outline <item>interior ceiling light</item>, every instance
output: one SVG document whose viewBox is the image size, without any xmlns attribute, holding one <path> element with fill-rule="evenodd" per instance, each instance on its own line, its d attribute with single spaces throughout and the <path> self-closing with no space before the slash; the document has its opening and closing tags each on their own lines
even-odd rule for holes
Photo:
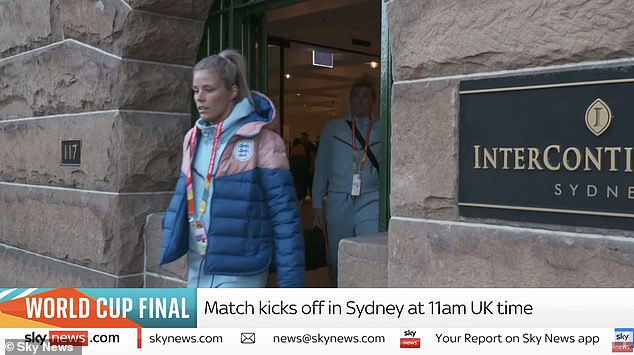
<svg viewBox="0 0 634 355">
<path fill-rule="evenodd" d="M 369 64 L 371 68 L 375 69 L 379 66 L 378 62 L 373 61 L 372 60 Z"/>
<path fill-rule="evenodd" d="M 334 55 L 333 53 L 315 50 L 313 50 L 312 53 L 312 65 L 321 67 L 332 68 L 334 67 Z"/>
<path fill-rule="evenodd" d="M 301 96 L 301 93 L 297 92 L 296 95 L 297 96 Z"/>
<path fill-rule="evenodd" d="M 286 73 L 285 76 L 286 79 L 290 79 L 291 78 L 291 74 L 290 73 Z"/>
</svg>

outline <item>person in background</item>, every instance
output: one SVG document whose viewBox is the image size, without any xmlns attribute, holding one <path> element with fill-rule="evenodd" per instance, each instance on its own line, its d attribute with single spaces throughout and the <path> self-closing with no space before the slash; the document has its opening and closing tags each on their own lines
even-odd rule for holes
<svg viewBox="0 0 634 355">
<path fill-rule="evenodd" d="M 304 274 L 304 242 L 295 191 L 286 153 L 285 144 L 276 131 L 278 127 L 275 109 L 270 99 L 259 93 L 250 91 L 247 84 L 244 58 L 235 50 L 227 50 L 216 55 L 208 56 L 196 64 L 193 70 L 193 95 L 200 117 L 184 138 L 181 175 L 163 221 L 161 264 L 169 263 L 187 254 L 189 270 L 187 287 L 264 287 L 267 282 L 269 267 L 275 258 L 277 281 L 280 287 L 302 287 Z"/>
<path fill-rule="evenodd" d="M 317 150 L 316 145 L 310 141 L 308 132 L 301 132 L 301 141 L 305 149 L 306 154 L 309 164 L 308 186 L 307 191 L 309 197 L 312 190 L 312 185 L 314 172 L 314 168 Z"/>
<path fill-rule="evenodd" d="M 306 195 L 310 176 L 310 167 L 305 148 L 300 138 L 293 139 L 290 157 L 290 169 L 292 173 L 295 185 L 298 201 L 302 201 Z"/>
<path fill-rule="evenodd" d="M 376 94 L 372 81 L 363 77 L 353 84 L 350 93 L 350 110 L 342 119 L 330 121 L 322 131 L 315 166 L 315 172 L 312 190 L 312 203 L 314 210 L 314 224 L 321 227 L 326 226 L 329 250 L 329 272 L 333 286 L 337 285 L 338 242 L 343 238 L 378 233 L 379 190 L 380 134 L 378 120 L 372 114 L 372 108 L 376 101 Z M 325 214 L 322 210 L 323 196 L 327 196 Z"/>
</svg>

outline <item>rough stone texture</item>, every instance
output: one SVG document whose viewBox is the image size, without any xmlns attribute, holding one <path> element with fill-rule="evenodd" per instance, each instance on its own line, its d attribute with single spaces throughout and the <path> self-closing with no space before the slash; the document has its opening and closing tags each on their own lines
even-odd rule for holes
<svg viewBox="0 0 634 355">
<path fill-rule="evenodd" d="M 0 242 L 19 248 L 28 250 L 117 275 L 143 272 L 144 253 L 142 231 L 147 214 L 166 209 L 171 193 L 121 195 L 89 192 L 77 190 L 3 183 L 0 186 L 0 234 Z"/>
<path fill-rule="evenodd" d="M 393 218 L 390 225 L 388 278 L 390 287 L 634 287 L 634 239 L 625 237 L 549 231 L 538 229 L 503 227 L 492 225 L 420 220 L 402 220 Z"/>
<path fill-rule="evenodd" d="M 421 83 L 401 83 L 393 86 L 392 107 L 391 156 L 391 182 L 390 199 L 391 215 L 398 216 L 452 219 L 457 218 L 457 115 L 457 102 L 458 94 L 457 81 L 434 81 Z"/>
<path fill-rule="evenodd" d="M 191 91 L 192 73 L 191 68 L 161 65 L 123 60 L 119 66 L 115 81 L 116 86 L 111 93 L 116 96 L 120 108 L 169 112 L 190 113 L 192 96 Z"/>
<path fill-rule="evenodd" d="M 182 139 L 189 125 L 190 115 L 154 114 L 140 112 L 110 111 L 90 114 L 65 116 L 43 119 L 0 122 L 0 181 L 39 185 L 46 185 L 115 192 L 168 191 L 172 189 L 180 173 Z M 61 142 L 63 138 L 81 139 L 81 166 L 61 166 Z"/>
<path fill-rule="evenodd" d="M 380 233 L 380 234 L 343 239 L 339 246 L 338 287 L 387 287 L 388 283 L 387 275 L 388 259 L 388 233 Z"/>
<path fill-rule="evenodd" d="M 195 61 L 203 31 L 204 21 L 172 17 L 145 12 L 132 10 L 120 0 L 103 0 L 96 2 L 92 1 L 58 0 L 60 4 L 60 25 L 63 29 L 64 38 L 73 38 L 122 57 L 178 64 L 185 64 L 192 65 Z"/>
<path fill-rule="evenodd" d="M 121 48 L 117 50 L 123 57 L 188 65 L 194 65 L 204 30 L 204 21 L 181 19 L 134 11 L 128 18 L 120 45 Z"/>
<path fill-rule="evenodd" d="M 190 109 L 191 70 L 185 67 L 178 67 L 120 60 L 82 45 L 72 39 L 39 51 L 34 51 L 24 55 L 7 59 L 0 64 L 0 120 L 4 120 L 12 118 L 124 108 L 156 111 L 189 113 Z"/>
<path fill-rule="evenodd" d="M 19 1 L 0 1 L 0 58 L 2 58 L 18 53 L 52 43 L 57 39 L 54 38 L 51 20 L 55 11 L 51 6 L 51 1 L 47 0 L 21 0 Z"/>
<path fill-rule="evenodd" d="M 634 2 L 627 0 L 604 1 L 556 0 L 529 1 L 521 0 L 488 0 L 485 5 L 477 1 L 449 0 L 395 0 L 388 3 L 387 8 L 390 25 L 390 37 L 395 81 L 427 77 L 540 66 L 629 57 L 634 56 Z"/>
<path fill-rule="evenodd" d="M 161 250 L 161 245 L 162 220 L 164 216 L 164 213 L 154 213 L 147 216 L 144 231 L 144 237 L 146 249 L 146 272 L 151 272 L 160 275 L 179 278 L 184 281 L 187 280 L 187 276 L 188 270 L 186 258 L 185 256 L 171 263 L 161 266 L 159 265 Z"/>
<path fill-rule="evenodd" d="M 173 279 L 168 279 L 161 277 L 149 274 L 145 275 L 145 288 L 183 288 L 187 286 L 187 283 L 184 281 L 177 281 Z"/>
<path fill-rule="evenodd" d="M 190 115 L 184 115 L 132 112 L 120 111 L 120 118 L 114 122 L 117 136 L 111 138 L 111 153 L 115 157 L 113 167 L 109 170 L 110 174 L 117 175 L 117 180 L 121 182 L 117 191 L 161 191 L 172 190 L 180 174 L 183 137 L 190 126 Z"/>
<path fill-rule="evenodd" d="M 59 22 L 64 34 L 64 38 L 73 38 L 99 48 L 120 56 L 121 54 L 120 50 L 116 50 L 117 47 L 122 47 L 124 28 L 127 18 L 132 11 L 125 3 L 120 0 L 81 1 L 69 0 L 56 0 L 59 5 Z"/>
<path fill-rule="evenodd" d="M 118 277 L 56 260 L 36 254 L 29 253 L 13 248 L 0 245 L 0 287 L 66 287 L 70 288 L 89 287 L 143 287 L 143 275 L 138 275 L 123 277 Z"/>
<path fill-rule="evenodd" d="M 126 0 L 133 8 L 153 12 L 165 14 L 174 16 L 205 20 L 212 5 L 215 0 L 182 0 L 178 1 L 168 0 Z"/>
<path fill-rule="evenodd" d="M 7 1 L 0 3 L 0 58 L 6 57 L 64 39 L 75 39 L 121 57 L 177 64 L 194 65 L 202 36 L 209 2 L 203 1 L 195 6 L 190 6 L 190 11 L 201 7 L 203 11 L 192 19 L 173 17 L 151 12 L 133 10 L 120 0 L 81 1 L 71 0 L 26 0 L 22 1 Z M 170 1 L 173 7 L 188 12 L 187 6 L 183 8 L 176 2 Z M 168 13 L 174 11 L 167 9 Z"/>
<path fill-rule="evenodd" d="M 0 240 L 11 253 L 0 250 L 0 283 L 18 286 L 25 276 L 39 286 L 98 287 L 140 287 L 144 281 L 144 247 L 142 231 L 147 214 L 165 209 L 171 193 L 152 193 L 147 191 L 171 190 L 178 174 L 182 137 L 189 124 L 191 67 L 170 64 L 193 64 L 211 0 L 189 1 L 137 1 L 133 10 L 122 0 L 78 1 L 70 0 L 34 0 L 0 1 L 0 150 L 0 199 Z M 82 164 L 78 167 L 60 167 L 61 138 L 80 138 L 82 142 Z M 136 193 L 120 194 L 76 190 L 72 189 Z M 12 119 L 47 115 L 43 119 L 16 120 Z M 34 185 L 52 185 L 57 187 L 38 187 Z M 17 247 L 37 253 L 22 252 Z"/>
<path fill-rule="evenodd" d="M 117 284 L 113 287 L 126 288 L 140 288 L 144 287 L 144 275 L 140 274 L 136 274 L 134 275 L 118 277 Z"/>
<path fill-rule="evenodd" d="M 113 96 L 113 84 L 117 83 L 116 70 L 119 61 L 115 58 L 100 53 L 73 42 L 67 41 L 43 50 L 35 51 L 16 57 L 9 58 L 0 64 L 0 120 L 19 117 L 27 117 L 46 114 L 67 113 L 108 109 L 116 107 L 116 102 Z"/>
</svg>

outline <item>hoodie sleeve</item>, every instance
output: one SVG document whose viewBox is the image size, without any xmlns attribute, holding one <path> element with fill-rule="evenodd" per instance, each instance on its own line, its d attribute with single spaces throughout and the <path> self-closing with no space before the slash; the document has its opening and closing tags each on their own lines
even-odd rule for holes
<svg viewBox="0 0 634 355">
<path fill-rule="evenodd" d="M 278 134 L 268 129 L 263 129 L 261 135 L 258 149 L 259 181 L 264 192 L 267 205 L 269 209 L 273 231 L 277 281 L 280 287 L 303 287 L 305 258 L 304 249 L 304 240 L 302 232 L 302 224 L 299 213 L 299 205 L 297 199 L 292 176 L 289 169 L 288 160 L 284 142 Z"/>
</svg>

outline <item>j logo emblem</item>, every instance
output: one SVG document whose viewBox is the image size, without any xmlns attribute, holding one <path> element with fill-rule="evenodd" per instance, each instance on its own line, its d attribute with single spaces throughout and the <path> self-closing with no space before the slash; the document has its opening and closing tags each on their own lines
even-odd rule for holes
<svg viewBox="0 0 634 355">
<path fill-rule="evenodd" d="M 610 109 L 604 101 L 598 98 L 587 108 L 585 116 L 585 121 L 587 126 L 589 130 L 597 136 L 601 135 L 609 126 L 611 122 L 612 118 L 612 114 Z"/>
</svg>

